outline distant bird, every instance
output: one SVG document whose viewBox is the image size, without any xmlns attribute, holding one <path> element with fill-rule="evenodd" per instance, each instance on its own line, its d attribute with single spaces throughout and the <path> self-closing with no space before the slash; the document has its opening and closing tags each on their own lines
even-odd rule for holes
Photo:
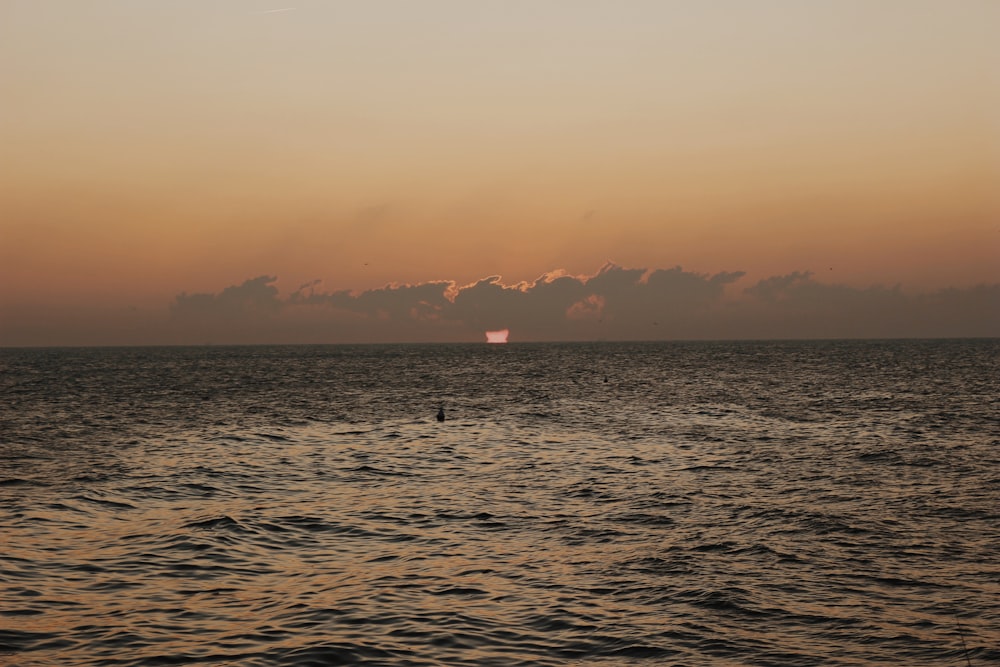
<svg viewBox="0 0 1000 667">
<path fill-rule="evenodd" d="M 439 407 L 439 409 L 437 415 L 436 414 L 437 421 L 441 422 L 445 421 L 445 413 L 443 409 L 443 407 Z"/>
</svg>

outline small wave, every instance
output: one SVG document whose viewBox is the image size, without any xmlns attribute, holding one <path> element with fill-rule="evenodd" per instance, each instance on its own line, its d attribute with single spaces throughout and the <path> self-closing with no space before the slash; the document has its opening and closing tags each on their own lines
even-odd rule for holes
<svg viewBox="0 0 1000 667">
<path fill-rule="evenodd" d="M 221 489 L 210 484 L 189 482 L 191 483 L 187 483 L 179 484 L 177 489 L 181 491 L 186 495 L 191 493 L 202 496 L 213 496 L 223 492 Z M 229 495 L 235 495 L 230 492 Z"/>
<path fill-rule="evenodd" d="M 57 516 L 61 513 L 65 512 L 92 516 L 92 512 L 85 508 L 60 502 L 47 503 L 44 507 L 48 513 L 52 513 L 53 516 Z M 35 521 L 45 522 L 54 521 L 48 516 L 39 516 L 32 519 Z"/>
<path fill-rule="evenodd" d="M 612 520 L 625 523 L 632 523 L 641 525 L 656 526 L 665 526 L 675 524 L 675 520 L 667 516 L 644 513 L 627 513 L 613 516 Z"/>
<path fill-rule="evenodd" d="M 870 450 L 862 452 L 857 455 L 857 459 L 863 461 L 875 461 L 897 463 L 903 462 L 903 458 L 896 450 Z"/>
<path fill-rule="evenodd" d="M 47 486 L 44 483 L 34 480 L 19 478 L 5 478 L 0 480 L 0 488 L 7 487 L 36 486 Z"/>
<path fill-rule="evenodd" d="M 98 498 L 86 495 L 73 496 L 74 499 L 96 504 L 115 509 L 121 509 L 132 510 L 137 509 L 136 506 L 130 503 L 121 501 L 114 501 L 102 498 Z"/>
<path fill-rule="evenodd" d="M 696 606 L 720 612 L 729 612 L 745 618 L 764 615 L 761 611 L 753 607 L 748 598 L 746 590 L 734 587 L 719 590 L 703 589 L 693 589 L 676 592 L 676 598 L 690 603 Z"/>
<path fill-rule="evenodd" d="M 227 515 L 195 520 L 184 524 L 184 528 L 192 530 L 227 530 L 241 532 L 248 532 L 248 529 L 235 519 Z"/>
<path fill-rule="evenodd" d="M 574 498 L 592 499 L 603 502 L 614 502 L 618 500 L 615 496 L 601 489 L 590 486 L 578 486 L 570 490 L 565 494 L 569 497 Z"/>
<path fill-rule="evenodd" d="M 690 548 L 691 551 L 706 553 L 711 552 L 728 552 L 738 548 L 738 544 L 731 541 L 723 541 L 721 542 L 710 542 L 696 545 Z"/>
<path fill-rule="evenodd" d="M 670 560 L 651 556 L 627 561 L 621 564 L 620 569 L 631 570 L 644 574 L 658 576 L 686 575 L 695 572 L 695 567 L 687 557 L 680 557 Z"/>
<path fill-rule="evenodd" d="M 460 596 L 464 597 L 477 596 L 484 596 L 489 595 L 487 591 L 477 588 L 472 587 L 451 586 L 427 591 L 431 594 L 437 596 Z"/>
<path fill-rule="evenodd" d="M 51 650 L 71 646 L 75 643 L 61 638 L 58 632 L 39 632 L 19 630 L 7 630 L 0 627 L 0 657 L 5 653 L 15 653 L 28 651 Z"/>
<path fill-rule="evenodd" d="M 254 436 L 275 442 L 289 442 L 289 438 L 285 436 L 273 433 L 265 432 L 256 432 Z"/>
<path fill-rule="evenodd" d="M 296 531 L 321 534 L 325 533 L 344 537 L 374 539 L 392 542 L 405 542 L 415 539 L 413 535 L 389 529 L 375 531 L 356 525 L 337 522 L 309 516 L 287 516 L 278 518 L 266 524 L 261 524 L 261 527 L 267 530 L 277 532 Z"/>
<path fill-rule="evenodd" d="M 484 511 L 475 513 L 467 512 L 455 512 L 446 510 L 435 513 L 436 518 L 448 521 L 489 521 L 495 518 L 493 514 Z"/>
<path fill-rule="evenodd" d="M 0 615 L 16 617 L 41 615 L 46 613 L 43 609 L 23 608 L 21 609 L 0 609 Z"/>
<path fill-rule="evenodd" d="M 361 464 L 363 465 L 348 469 L 348 472 L 363 473 L 381 476 L 387 476 L 410 477 L 414 476 L 414 473 L 398 470 L 389 470 L 366 464 Z"/>
</svg>

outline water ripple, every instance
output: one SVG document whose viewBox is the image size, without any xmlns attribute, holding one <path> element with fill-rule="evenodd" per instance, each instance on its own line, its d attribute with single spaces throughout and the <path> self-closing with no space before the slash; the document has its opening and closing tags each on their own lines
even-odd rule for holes
<svg viewBox="0 0 1000 667">
<path fill-rule="evenodd" d="M 0 663 L 106 665 L 220 664 L 267 665 L 753 664 L 781 665 L 988 664 L 1000 662 L 998 423 L 998 343 L 989 342 L 797 343 L 480 347 L 251 348 L 2 352 L 5 373 L 35 379 L 13 383 L 0 441 Z M 440 425 L 432 418 L 444 396 L 451 419 Z M 66 376 L 88 379 L 84 385 L 59 383 Z"/>
</svg>

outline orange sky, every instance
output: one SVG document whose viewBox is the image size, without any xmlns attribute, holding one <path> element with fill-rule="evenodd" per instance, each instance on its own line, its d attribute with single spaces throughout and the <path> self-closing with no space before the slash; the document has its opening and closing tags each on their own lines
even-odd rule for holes
<svg viewBox="0 0 1000 667">
<path fill-rule="evenodd" d="M 609 258 L 625 266 L 673 267 L 702 272 L 746 271 L 744 282 L 809 269 L 820 279 L 861 287 L 877 283 L 919 290 L 1000 282 L 1000 53 L 996 38 L 1000 4 L 990 1 L 673 2 L 665 1 L 426 2 L 104 1 L 6 0 L 0 3 L 0 310 L 0 318 L 63 305 L 164 308 L 180 292 L 217 291 L 257 275 L 276 275 L 283 294 L 314 278 L 333 291 L 446 278 L 462 284 L 499 273 L 511 284 L 556 268 L 590 274 Z"/>
</svg>

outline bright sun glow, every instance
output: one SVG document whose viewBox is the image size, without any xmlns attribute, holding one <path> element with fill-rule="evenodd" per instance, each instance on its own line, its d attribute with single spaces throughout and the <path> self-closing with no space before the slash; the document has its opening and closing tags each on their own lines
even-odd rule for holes
<svg viewBox="0 0 1000 667">
<path fill-rule="evenodd" d="M 508 328 L 503 330 L 493 331 L 487 331 L 485 332 L 488 343 L 499 344 L 507 343 L 509 332 Z"/>
</svg>

